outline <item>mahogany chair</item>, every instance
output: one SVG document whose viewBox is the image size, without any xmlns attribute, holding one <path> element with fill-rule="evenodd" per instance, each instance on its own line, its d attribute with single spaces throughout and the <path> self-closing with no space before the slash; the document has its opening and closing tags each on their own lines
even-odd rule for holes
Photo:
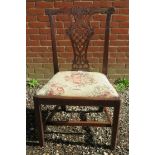
<svg viewBox="0 0 155 155">
<path fill-rule="evenodd" d="M 36 120 L 37 124 L 37 128 L 39 133 L 39 140 L 40 146 L 44 146 L 44 124 L 42 118 L 41 105 L 55 105 L 60 106 L 64 111 L 66 105 L 71 106 L 95 106 L 104 107 L 103 111 L 104 110 L 109 118 L 108 121 L 98 122 L 100 121 L 90 121 L 84 120 L 76 121 L 54 121 L 50 123 L 53 125 L 78 126 L 86 126 L 107 127 L 111 127 L 112 131 L 111 142 L 110 148 L 113 149 L 115 148 L 119 118 L 120 104 L 120 98 L 118 94 L 109 81 L 107 77 L 108 65 L 108 56 L 109 40 L 110 22 L 111 16 L 114 12 L 114 8 L 72 8 L 70 9 L 46 9 L 45 12 L 49 17 L 51 29 L 52 52 L 53 54 L 54 76 L 50 79 L 48 83 L 43 86 L 36 94 L 34 97 L 34 103 Z M 71 42 L 73 49 L 73 56 L 72 71 L 59 71 L 57 53 L 55 30 L 55 16 L 60 14 L 67 14 L 70 18 L 70 24 L 66 32 Z M 103 68 L 102 73 L 96 72 L 90 72 L 90 68 L 89 63 L 87 59 L 87 51 L 90 40 L 94 33 L 94 29 L 90 24 L 91 15 L 92 16 L 96 14 L 101 14 L 106 17 L 105 24 L 105 33 L 103 32 L 104 37 L 103 46 L 104 44 L 103 59 Z M 114 107 L 113 116 L 111 119 L 106 108 L 107 107 Z"/>
</svg>

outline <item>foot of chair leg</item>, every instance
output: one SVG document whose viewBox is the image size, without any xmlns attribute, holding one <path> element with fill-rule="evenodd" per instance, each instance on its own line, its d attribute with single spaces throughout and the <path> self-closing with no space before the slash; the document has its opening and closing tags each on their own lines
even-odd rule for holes
<svg viewBox="0 0 155 155">
<path fill-rule="evenodd" d="M 35 106 L 35 113 L 36 127 L 38 129 L 39 137 L 39 143 L 40 147 L 44 146 L 44 131 L 42 118 L 41 109 L 41 105 L 36 103 L 34 104 Z"/>
<path fill-rule="evenodd" d="M 111 146 L 112 151 L 115 147 L 116 145 L 117 133 L 119 118 L 120 104 L 120 100 L 118 103 L 114 108 L 113 121 L 112 127 L 112 131 Z"/>
</svg>

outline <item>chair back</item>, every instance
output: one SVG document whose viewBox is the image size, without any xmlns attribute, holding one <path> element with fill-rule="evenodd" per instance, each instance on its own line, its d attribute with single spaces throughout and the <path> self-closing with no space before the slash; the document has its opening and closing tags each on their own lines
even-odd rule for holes
<svg viewBox="0 0 155 155">
<path fill-rule="evenodd" d="M 87 56 L 88 48 L 90 41 L 94 34 L 95 33 L 94 28 L 91 24 L 91 20 L 93 15 L 97 14 L 101 14 L 104 15 L 102 24 L 105 24 L 105 29 L 103 33 L 100 34 L 103 35 L 104 39 L 103 44 L 104 47 L 103 52 L 103 65 L 102 72 L 106 75 L 107 75 L 108 67 L 108 59 L 109 39 L 109 34 L 110 24 L 111 14 L 114 13 L 114 8 L 83 8 L 73 7 L 75 8 L 65 9 L 47 9 L 45 10 L 45 14 L 49 16 L 50 25 L 51 29 L 51 33 L 52 49 L 53 57 L 54 73 L 56 73 L 59 71 L 57 47 L 56 36 L 56 25 L 57 27 L 56 21 L 56 17 L 54 16 L 60 15 L 60 14 L 64 16 L 64 20 L 65 18 L 64 14 L 68 16 L 68 26 L 65 30 L 66 35 L 67 35 L 70 40 L 72 48 L 73 53 L 72 66 L 72 70 L 85 70 L 89 71 L 90 67 L 89 62 Z M 63 17 L 62 20 L 63 22 Z"/>
</svg>

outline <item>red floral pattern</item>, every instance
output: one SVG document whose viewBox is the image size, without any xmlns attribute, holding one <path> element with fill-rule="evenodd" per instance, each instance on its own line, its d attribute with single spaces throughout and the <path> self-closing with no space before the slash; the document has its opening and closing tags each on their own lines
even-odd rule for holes
<svg viewBox="0 0 155 155">
<path fill-rule="evenodd" d="M 37 93 L 37 95 L 42 95 L 53 96 L 55 95 L 60 96 L 64 96 L 77 97 L 75 96 L 82 97 L 91 97 L 110 98 L 114 98 L 118 97 L 118 93 L 116 91 L 110 83 L 104 74 L 95 72 L 74 71 L 65 71 L 63 72 L 59 72 L 53 76 L 51 80 L 40 89 Z"/>
<path fill-rule="evenodd" d="M 68 76 L 69 75 L 65 76 L 65 80 L 68 81 L 69 81 L 80 86 L 89 85 L 87 84 L 91 85 L 90 84 L 96 83 L 96 82 L 93 77 L 92 77 L 88 74 L 87 74 L 84 72 L 72 72 L 74 73 L 70 73 L 72 74 Z"/>
<path fill-rule="evenodd" d="M 50 87 L 49 92 L 47 93 L 49 96 L 52 95 L 60 95 L 64 93 L 64 88 L 59 86 L 60 85 L 55 84 L 51 84 Z"/>
</svg>

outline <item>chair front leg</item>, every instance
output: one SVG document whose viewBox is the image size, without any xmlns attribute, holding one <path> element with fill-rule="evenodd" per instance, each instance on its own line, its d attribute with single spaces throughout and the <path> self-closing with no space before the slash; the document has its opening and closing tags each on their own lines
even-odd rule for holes
<svg viewBox="0 0 155 155">
<path fill-rule="evenodd" d="M 116 144 L 117 137 L 117 133 L 119 120 L 120 105 L 120 101 L 117 103 L 116 104 L 114 107 L 113 121 L 112 126 L 112 130 L 111 145 L 111 149 L 114 149 Z"/>
<path fill-rule="evenodd" d="M 41 109 L 41 105 L 37 103 L 34 103 L 35 113 L 36 128 L 38 129 L 39 135 L 39 144 L 41 147 L 44 146 L 44 132 L 43 123 Z"/>
</svg>

